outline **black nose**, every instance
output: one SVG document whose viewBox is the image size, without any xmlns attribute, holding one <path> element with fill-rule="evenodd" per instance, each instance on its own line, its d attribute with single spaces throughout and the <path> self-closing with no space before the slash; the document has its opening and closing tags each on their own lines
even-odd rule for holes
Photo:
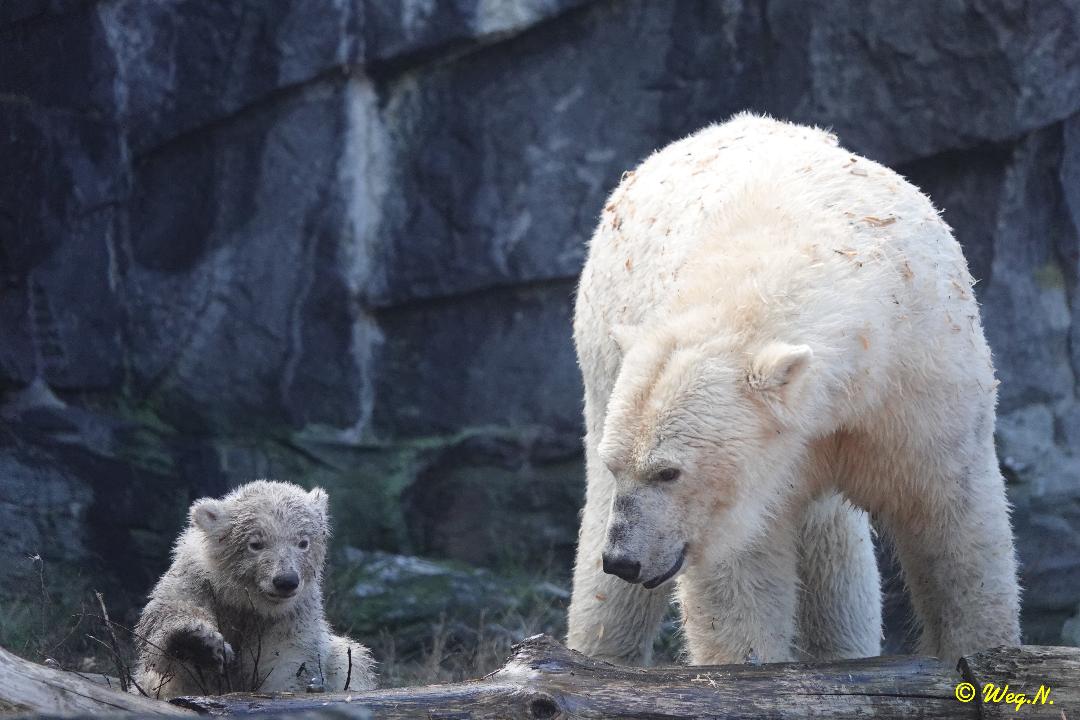
<svg viewBox="0 0 1080 720">
<path fill-rule="evenodd" d="M 635 582 L 638 578 L 640 571 L 640 563 L 636 561 L 632 561 L 625 557 L 615 556 L 611 556 L 605 553 L 603 556 L 603 569 L 605 573 L 614 575 L 628 582 Z"/>
<path fill-rule="evenodd" d="M 275 589 L 280 592 L 285 593 L 289 593 L 295 591 L 299 585 L 299 577 L 297 573 L 293 571 L 287 571 L 274 576 L 272 581 Z"/>
</svg>

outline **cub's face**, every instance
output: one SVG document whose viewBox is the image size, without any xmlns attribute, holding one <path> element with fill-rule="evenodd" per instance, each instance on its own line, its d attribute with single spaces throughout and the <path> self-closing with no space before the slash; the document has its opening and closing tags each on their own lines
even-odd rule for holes
<svg viewBox="0 0 1080 720">
<path fill-rule="evenodd" d="M 777 363 L 767 363 L 765 379 L 743 359 L 705 347 L 673 348 L 651 356 L 628 354 L 611 397 L 598 455 L 616 482 L 602 555 L 604 571 L 652 589 L 669 581 L 685 567 L 707 558 L 723 556 L 745 546 L 768 521 L 768 512 L 792 456 L 802 441 L 785 425 L 774 403 L 785 402 L 779 391 L 794 381 L 808 360 L 808 348 L 786 346 L 771 349 Z"/>
<path fill-rule="evenodd" d="M 192 508 L 192 521 L 206 535 L 208 554 L 216 575 L 232 603 L 248 605 L 261 614 L 274 615 L 284 612 L 309 591 L 318 591 L 329 534 L 326 493 L 318 488 L 307 493 L 297 486 L 281 483 L 266 483 L 259 488 L 261 481 L 243 487 L 223 500 L 200 499 Z"/>
</svg>

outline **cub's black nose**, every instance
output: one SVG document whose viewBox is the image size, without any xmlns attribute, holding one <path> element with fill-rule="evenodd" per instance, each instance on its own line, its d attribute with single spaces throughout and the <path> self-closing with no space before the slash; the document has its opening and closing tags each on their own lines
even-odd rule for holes
<svg viewBox="0 0 1080 720">
<path fill-rule="evenodd" d="M 614 575 L 628 582 L 637 582 L 640 571 L 640 563 L 636 561 L 632 561 L 625 557 L 611 556 L 603 554 L 603 569 L 605 573 Z"/>
<path fill-rule="evenodd" d="M 299 585 L 299 575 L 294 571 L 289 571 L 274 576 L 272 581 L 275 589 L 282 593 L 290 593 L 296 590 Z"/>
</svg>

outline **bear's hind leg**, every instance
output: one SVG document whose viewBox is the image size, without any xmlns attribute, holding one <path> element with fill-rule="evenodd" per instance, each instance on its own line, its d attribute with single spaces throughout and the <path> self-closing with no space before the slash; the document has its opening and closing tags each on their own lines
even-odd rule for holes
<svg viewBox="0 0 1080 720">
<path fill-rule="evenodd" d="M 999 645 L 1019 644 L 1019 596 L 1016 562 L 1004 484 L 991 446 L 977 463 L 935 463 L 923 474 L 918 491 L 899 493 L 906 503 L 895 508 L 886 518 L 922 628 L 920 650 L 952 663 L 964 654 Z"/>
<path fill-rule="evenodd" d="M 804 659 L 819 661 L 876 656 L 880 654 L 882 626 L 880 580 L 867 513 L 852 507 L 839 493 L 831 493 L 810 503 L 802 519 L 797 547 L 800 578 L 797 647 Z"/>
</svg>

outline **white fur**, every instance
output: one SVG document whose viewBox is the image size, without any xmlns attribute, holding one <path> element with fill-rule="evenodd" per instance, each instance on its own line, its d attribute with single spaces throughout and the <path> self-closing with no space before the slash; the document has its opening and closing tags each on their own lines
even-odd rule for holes
<svg viewBox="0 0 1080 720">
<path fill-rule="evenodd" d="M 291 483 L 256 481 L 240 487 L 222 499 L 201 498 L 191 506 L 191 522 L 176 542 L 172 565 L 153 590 L 136 629 L 139 662 L 135 679 L 144 693 L 163 698 L 237 691 L 304 692 L 311 682 L 329 691 L 366 690 L 375 687 L 374 663 L 367 648 L 349 638 L 334 634 L 325 619 L 321 584 L 329 529 L 327 493 L 318 487 L 308 492 Z M 300 581 L 293 595 L 283 598 L 273 584 L 275 574 L 295 571 Z"/>
<path fill-rule="evenodd" d="M 847 502 L 870 512 L 895 540 L 921 622 L 923 651 L 951 659 L 986 646 L 1019 642 L 1016 566 L 1004 490 L 992 442 L 996 385 L 967 266 L 958 243 L 927 198 L 893 171 L 849 153 L 824 131 L 745 114 L 667 146 L 624 177 L 603 211 L 579 285 L 574 334 L 584 379 L 588 485 L 570 611 L 569 645 L 585 652 L 621 661 L 644 661 L 668 596 L 602 574 L 600 553 L 640 561 L 642 581 L 662 578 L 686 551 L 679 593 L 693 663 L 876 655 L 880 646 L 880 599 L 867 519 Z M 682 472 L 674 482 L 657 482 L 664 467 Z"/>
</svg>

